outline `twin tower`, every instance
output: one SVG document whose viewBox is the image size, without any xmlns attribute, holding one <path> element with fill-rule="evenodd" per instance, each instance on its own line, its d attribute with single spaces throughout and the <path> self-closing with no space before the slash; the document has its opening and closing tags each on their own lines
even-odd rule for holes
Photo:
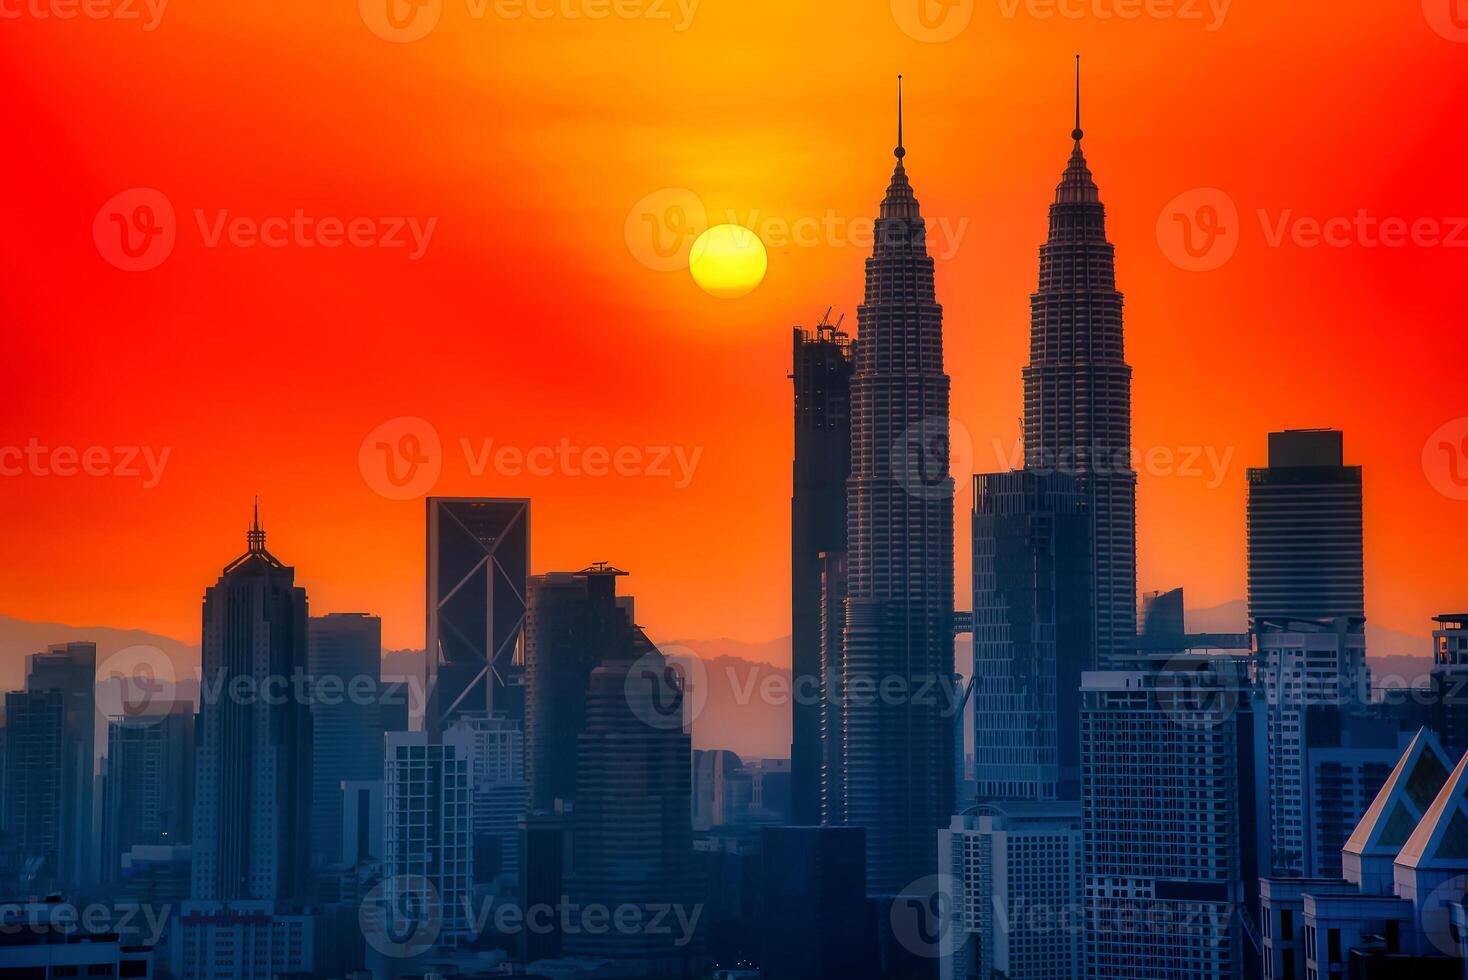
<svg viewBox="0 0 1468 980">
<path fill-rule="evenodd" d="M 954 608 L 954 479 L 949 467 L 950 381 L 943 362 L 943 319 L 922 214 L 906 171 L 899 82 L 897 162 L 879 211 L 854 342 L 834 326 L 795 332 L 794 360 L 796 443 L 792 508 L 793 668 L 799 690 L 820 690 L 820 698 L 794 698 L 792 761 L 796 822 L 843 824 L 866 829 L 869 893 L 895 895 L 937 870 L 936 833 L 953 815 L 963 753 L 960 679 L 954 670 L 957 626 Z M 1064 653 L 1073 666 L 1090 667 L 1128 653 L 1135 643 L 1135 475 L 1130 466 L 1130 369 L 1124 358 L 1122 296 L 1115 286 L 1113 246 L 1106 241 L 1104 209 L 1083 152 L 1078 88 L 1073 150 L 1050 209 L 1048 241 L 1041 247 L 1039 284 L 1031 299 L 1031 360 L 1024 370 L 1024 471 L 978 479 L 975 528 L 1003 528 L 980 515 L 1053 505 L 1057 499 L 1084 520 L 1083 633 Z M 1053 654 L 1048 661 L 1006 665 L 991 685 L 980 668 L 974 697 L 1014 711 L 1013 746 L 975 745 L 978 764 L 1010 747 L 1021 790 L 997 795 L 1064 795 L 1071 766 L 1053 705 L 1058 671 Z M 1035 563 L 1037 555 L 1002 555 L 1012 542 L 976 545 L 974 631 L 977 664 L 1033 649 L 1025 640 L 1053 628 L 1053 610 L 1036 610 L 1033 595 L 1006 597 L 991 582 L 997 562 Z"/>
</svg>

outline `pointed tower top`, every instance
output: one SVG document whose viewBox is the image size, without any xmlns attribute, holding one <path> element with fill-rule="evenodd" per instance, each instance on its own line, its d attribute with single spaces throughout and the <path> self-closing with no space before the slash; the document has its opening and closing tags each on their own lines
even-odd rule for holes
<svg viewBox="0 0 1468 980">
<path fill-rule="evenodd" d="M 898 137 L 894 155 L 900 162 L 906 154 L 903 136 L 902 74 L 898 74 L 897 128 Z"/>
<path fill-rule="evenodd" d="M 247 533 L 248 550 L 251 554 L 265 551 L 265 532 L 260 522 L 259 511 L 259 499 L 257 494 L 254 501 L 253 521 Z"/>
<path fill-rule="evenodd" d="M 1073 138 L 1078 144 L 1085 134 L 1081 127 L 1081 103 L 1080 70 L 1081 55 L 1077 53 L 1076 58 L 1076 81 L 1075 104 L 1075 127 L 1072 133 Z"/>
</svg>

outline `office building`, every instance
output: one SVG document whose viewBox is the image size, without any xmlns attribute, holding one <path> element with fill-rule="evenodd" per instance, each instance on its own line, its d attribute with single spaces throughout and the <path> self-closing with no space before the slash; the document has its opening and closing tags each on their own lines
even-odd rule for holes
<svg viewBox="0 0 1468 980">
<path fill-rule="evenodd" d="M 766 827 L 760 835 L 761 869 L 758 897 L 759 977 L 763 980 L 802 980 L 823 976 L 865 980 L 876 976 L 873 911 L 866 897 L 865 840 L 860 827 Z"/>
<path fill-rule="evenodd" d="M 1125 360 L 1122 294 L 1116 288 L 1114 247 L 1106 238 L 1105 208 L 1082 149 L 1078 79 L 1073 150 L 1049 210 L 1049 235 L 1040 250 L 1039 285 L 1031 297 L 1030 361 L 1023 370 L 1025 469 L 1043 474 L 1058 473 L 1078 477 L 1091 523 L 1091 590 L 1096 658 L 1104 666 L 1133 649 L 1136 630 L 1136 477 L 1131 464 L 1131 368 Z"/>
<path fill-rule="evenodd" d="M 440 733 L 461 712 L 496 712 L 524 724 L 523 653 L 520 649 L 526 611 L 526 594 L 530 555 L 530 500 L 524 499 L 463 498 L 427 498 L 427 730 Z"/>
<path fill-rule="evenodd" d="M 337 835 L 343 821 L 343 782 L 381 779 L 383 768 L 383 726 L 381 708 L 381 619 L 364 613 L 339 613 L 311 617 L 308 623 L 308 661 L 312 684 L 311 710 L 313 729 L 312 861 L 317 867 L 338 862 L 341 845 Z"/>
<path fill-rule="evenodd" d="M 822 554 L 846 551 L 846 483 L 850 468 L 851 437 L 850 416 L 851 343 L 848 334 L 828 322 L 829 312 L 813 331 L 795 328 L 791 378 L 794 383 L 794 455 L 792 481 L 792 683 L 813 696 L 792 698 L 792 733 L 791 756 L 795 821 L 812 824 L 820 819 L 821 752 L 820 703 L 812 694 L 821 689 Z"/>
<path fill-rule="evenodd" d="M 841 672 L 846 691 L 901 687 L 906 692 L 940 692 L 953 678 L 953 481 L 949 472 L 949 379 L 944 370 L 942 309 L 935 297 L 933 260 L 928 254 L 924 221 L 905 168 L 900 105 L 895 167 L 875 225 L 874 248 L 866 262 L 865 295 L 859 309 L 851 385 L 851 474 L 848 482 L 846 627 Z M 868 879 L 872 892 L 892 895 L 936 869 L 935 833 L 949 822 L 955 794 L 955 726 L 950 700 L 937 693 L 932 698 L 843 696 L 844 822 L 866 829 Z"/>
<path fill-rule="evenodd" d="M 1268 467 L 1248 470 L 1248 601 L 1250 621 L 1364 619 L 1362 511 L 1362 468 L 1344 465 L 1343 433 L 1333 430 L 1295 430 L 1269 433 Z"/>
<path fill-rule="evenodd" d="M 103 876 L 106 882 L 115 882 L 121 872 L 123 855 L 138 846 L 180 846 L 190 844 L 193 827 L 193 799 L 195 764 L 195 713 L 191 702 L 175 701 L 157 707 L 155 713 L 111 718 L 108 723 L 108 741 L 102 829 Z"/>
<path fill-rule="evenodd" d="M 1082 672 L 1095 668 L 1090 600 L 1090 525 L 1081 484 L 1072 477 L 1019 471 L 974 477 L 973 556 L 975 778 L 979 802 L 1078 800 L 1080 779 L 1079 694 Z"/>
<path fill-rule="evenodd" d="M 1445 614 L 1434 617 L 1433 646 L 1433 665 L 1430 676 L 1431 696 L 1429 702 L 1427 723 L 1437 734 L 1445 750 L 1451 757 L 1458 757 L 1468 750 L 1468 614 Z"/>
<path fill-rule="evenodd" d="M 952 883 L 953 893 L 940 965 L 941 980 L 969 980 L 1002 976 L 1008 980 L 1078 980 L 1083 975 L 1084 949 L 1083 822 L 1080 802 L 985 804 L 953 818 L 949 829 L 939 834 L 940 874 Z"/>
</svg>

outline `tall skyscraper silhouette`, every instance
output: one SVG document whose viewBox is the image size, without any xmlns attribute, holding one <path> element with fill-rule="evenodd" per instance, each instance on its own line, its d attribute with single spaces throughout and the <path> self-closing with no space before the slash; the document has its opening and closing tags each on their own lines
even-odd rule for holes
<svg viewBox="0 0 1468 980">
<path fill-rule="evenodd" d="M 188 845 L 192 832 L 195 761 L 195 712 L 190 701 L 172 701 L 148 716 L 120 716 L 109 719 L 102 833 L 103 875 L 107 882 L 117 882 L 124 854 L 136 845 Z"/>
<path fill-rule="evenodd" d="M 1073 151 L 1050 208 L 1048 241 L 1041 247 L 1039 287 L 1032 295 L 1030 362 L 1023 370 L 1025 468 L 1042 472 L 1061 472 L 1079 477 L 1092 520 L 1092 583 L 1097 657 L 1103 664 L 1135 648 L 1136 616 L 1136 476 L 1131 467 L 1131 367 L 1125 362 L 1122 294 L 1116 289 L 1113 245 L 1106 238 L 1105 209 L 1083 153 L 1078 73 Z"/>
<path fill-rule="evenodd" d="M 942 309 L 934 297 L 934 264 L 926 249 L 925 224 L 904 167 L 900 83 L 896 164 L 876 222 L 873 253 L 866 263 L 865 298 L 858 311 L 858 336 L 853 348 L 851 474 L 848 483 L 848 600 L 842 671 L 846 692 L 843 699 L 845 821 L 866 830 L 871 893 L 892 895 L 937 869 L 935 833 L 949 821 L 955 793 L 955 720 L 941 691 L 953 678 L 953 488 L 948 459 L 949 381 L 943 366 Z"/>
<path fill-rule="evenodd" d="M 1270 433 L 1268 467 L 1248 470 L 1248 576 L 1250 622 L 1364 618 L 1362 503 L 1362 467 L 1343 465 L 1343 433 L 1333 430 L 1293 430 Z"/>
<path fill-rule="evenodd" d="M 822 555 L 845 551 L 847 530 L 845 516 L 846 482 L 850 469 L 850 399 L 851 353 L 849 336 L 823 319 L 814 332 L 795 327 L 793 360 L 795 449 L 793 467 L 792 522 L 792 681 L 799 696 L 792 698 L 792 732 L 791 759 L 794 823 L 813 824 L 820 821 L 821 772 L 820 693 L 822 689 Z"/>
<path fill-rule="evenodd" d="M 575 573 L 560 572 L 534 576 L 529 581 L 525 650 L 526 708 L 526 774 L 530 784 L 530 807 L 547 812 L 575 803 L 577 784 L 577 741 L 586 726 L 586 692 L 591 673 L 623 644 L 630 619 L 630 598 L 616 596 L 616 579 L 628 573 L 603 563 Z"/>
<path fill-rule="evenodd" d="M 522 499 L 466 498 L 427 498 L 427 640 L 426 663 L 428 695 L 426 727 L 429 732 L 442 732 L 460 712 L 496 712 L 524 725 L 523 659 L 519 647 L 523 633 L 529 563 L 530 500 Z"/>
<path fill-rule="evenodd" d="M 192 898 L 204 902 L 292 902 L 305 900 L 309 894 L 312 759 L 310 704 L 290 693 L 293 679 L 307 672 L 307 596 L 294 581 L 294 570 L 269 553 L 257 506 L 244 554 L 226 566 L 217 583 L 206 591 L 203 608 L 202 677 L 205 692 L 200 709 L 193 844 Z"/>
<path fill-rule="evenodd" d="M 1090 526 L 1083 491 L 1073 476 L 1017 471 L 976 476 L 973 514 L 974 706 L 976 791 L 979 802 L 1079 800 L 1080 791 L 1079 692 L 1082 672 L 1093 667 Z"/>
<path fill-rule="evenodd" d="M 334 864 L 340 860 L 343 813 L 343 781 L 370 781 L 383 778 L 384 729 L 380 700 L 381 678 L 381 619 L 364 613 L 338 613 L 310 618 L 308 625 L 308 661 L 316 696 L 312 699 L 313 743 L 313 805 L 312 844 L 313 860 L 317 865 Z"/>
<path fill-rule="evenodd" d="M 791 698 L 790 772 L 793 791 L 794 823 L 818 823 L 821 818 L 821 657 L 822 554 L 846 551 L 846 479 L 851 470 L 851 337 L 827 322 L 829 311 L 815 330 L 794 329 L 794 356 L 790 376 L 796 385 L 796 444 L 790 505 L 790 645 L 793 682 L 801 696 Z"/>
</svg>

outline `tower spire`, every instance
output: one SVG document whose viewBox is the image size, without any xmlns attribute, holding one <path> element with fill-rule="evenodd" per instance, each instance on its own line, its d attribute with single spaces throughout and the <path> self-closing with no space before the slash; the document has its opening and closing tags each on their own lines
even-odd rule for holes
<svg viewBox="0 0 1468 980">
<path fill-rule="evenodd" d="M 905 155 L 905 151 L 903 135 L 902 74 L 898 74 L 897 127 L 898 137 L 894 155 L 900 161 Z"/>
<path fill-rule="evenodd" d="M 1078 144 L 1085 134 L 1081 127 L 1081 93 L 1080 72 L 1081 56 L 1078 52 L 1076 59 L 1075 104 L 1075 127 L 1072 134 L 1073 138 Z"/>
<path fill-rule="evenodd" d="M 259 511 L 259 499 L 257 494 L 254 500 L 254 507 L 252 523 L 247 533 L 247 540 L 249 551 L 253 553 L 264 551 L 265 539 L 265 532 L 260 522 Z"/>
</svg>

